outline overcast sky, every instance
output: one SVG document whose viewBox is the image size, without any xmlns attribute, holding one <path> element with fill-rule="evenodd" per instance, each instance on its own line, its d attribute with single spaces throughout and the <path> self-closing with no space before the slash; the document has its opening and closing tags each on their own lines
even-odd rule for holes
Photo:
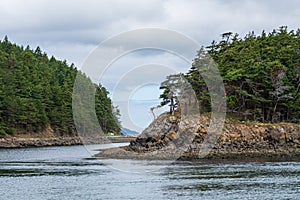
<svg viewBox="0 0 300 200">
<path fill-rule="evenodd" d="M 194 39 L 201 45 L 208 45 L 211 41 L 220 39 L 221 34 L 229 31 L 238 33 L 242 36 L 252 30 L 259 34 L 263 30 L 270 31 L 284 25 L 292 29 L 298 29 L 300 22 L 300 1 L 294 0 L 203 0 L 194 1 L 170 0 L 135 1 L 123 0 L 56 0 L 0 0 L 0 39 L 7 35 L 11 41 L 24 46 L 29 45 L 33 48 L 40 46 L 49 56 L 53 55 L 59 59 L 66 59 L 68 63 L 74 63 L 79 69 L 90 53 L 100 43 L 106 39 L 125 31 L 141 28 L 154 27 L 178 31 Z M 134 59 L 142 60 L 150 55 L 140 54 L 131 55 L 119 65 L 126 65 Z M 174 59 L 169 59 L 169 64 L 180 63 Z M 153 54 L 156 60 L 165 54 Z M 107 87 L 111 90 L 113 86 L 108 83 Z M 108 82 L 113 79 L 106 78 Z"/>
</svg>

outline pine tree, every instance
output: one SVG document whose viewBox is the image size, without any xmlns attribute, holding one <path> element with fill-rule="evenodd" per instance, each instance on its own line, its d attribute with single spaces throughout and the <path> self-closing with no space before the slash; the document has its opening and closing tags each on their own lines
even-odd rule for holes
<svg viewBox="0 0 300 200">
<path fill-rule="evenodd" d="M 76 134 L 75 126 L 73 121 L 72 104 L 73 85 L 77 75 L 81 76 L 87 84 L 100 90 L 106 91 L 101 93 L 101 97 L 105 101 L 99 101 L 96 105 L 96 109 L 105 107 L 106 111 L 101 114 L 100 125 L 104 120 L 108 121 L 105 131 L 119 131 L 119 125 L 116 121 L 112 108 L 112 101 L 107 97 L 108 93 L 103 87 L 91 82 L 91 80 L 79 71 L 78 71 L 74 65 L 68 66 L 66 61 L 58 61 L 53 56 L 49 59 L 46 53 L 43 53 L 38 46 L 33 52 L 28 45 L 25 49 L 9 42 L 6 36 L 0 44 L 0 80 L 1 84 L 0 93 L 0 133 L 12 133 L 14 129 L 18 132 L 39 132 L 44 130 L 49 126 L 54 130 L 57 135 L 72 135 Z M 86 117 L 85 121 L 89 124 L 89 114 L 84 113 L 82 117 Z M 86 130 L 89 131 L 98 131 L 96 130 Z"/>
</svg>

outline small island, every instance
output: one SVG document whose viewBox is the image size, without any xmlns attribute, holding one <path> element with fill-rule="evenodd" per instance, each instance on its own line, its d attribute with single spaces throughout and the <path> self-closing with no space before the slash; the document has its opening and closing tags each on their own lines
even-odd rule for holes
<svg viewBox="0 0 300 200">
<path fill-rule="evenodd" d="M 148 127 L 142 133 L 135 141 L 131 141 L 129 146 L 120 148 L 106 149 L 95 156 L 103 158 L 107 157 L 139 159 L 223 159 L 270 158 L 287 160 L 300 158 L 300 56 L 298 44 L 300 40 L 300 30 L 288 32 L 287 27 L 281 27 L 268 34 L 263 31 L 258 37 L 252 31 L 243 38 L 230 32 L 223 34 L 220 42 L 213 41 L 210 46 L 199 50 L 190 70 L 185 74 L 172 74 L 160 85 L 164 93 L 160 96 L 163 100 L 160 106 L 168 105 L 172 108 L 174 100 L 169 97 L 177 93 L 181 99 L 181 108 L 174 113 L 171 108 L 169 113 L 165 113 L 160 116 Z M 226 95 L 226 117 L 223 130 L 208 137 L 211 111 L 211 96 L 215 96 L 207 86 L 205 78 L 212 79 L 216 77 L 205 74 L 205 69 L 213 60 L 222 77 Z M 186 93 L 190 89 L 182 84 L 185 80 L 196 94 L 191 96 Z M 223 113 L 225 104 L 219 103 L 217 111 Z M 194 108 L 195 114 L 186 115 L 186 111 Z M 211 142 L 205 140 L 215 137 Z M 209 148 L 202 147 L 209 144 Z"/>
<path fill-rule="evenodd" d="M 226 119 L 222 134 L 218 138 L 215 143 L 212 143 L 210 150 L 204 157 L 200 154 L 208 134 L 209 117 L 205 116 L 201 117 L 193 116 L 189 116 L 181 120 L 179 114 L 175 119 L 171 114 L 165 113 L 160 116 L 148 127 L 143 131 L 141 135 L 131 142 L 128 146 L 116 148 L 106 149 L 97 154 L 96 157 L 103 158 L 134 159 L 147 159 L 154 160 L 159 159 L 192 160 L 199 160 L 252 159 L 289 160 L 300 160 L 300 125 L 296 124 L 283 122 L 274 124 L 246 122 L 240 122 L 230 119 Z"/>
</svg>

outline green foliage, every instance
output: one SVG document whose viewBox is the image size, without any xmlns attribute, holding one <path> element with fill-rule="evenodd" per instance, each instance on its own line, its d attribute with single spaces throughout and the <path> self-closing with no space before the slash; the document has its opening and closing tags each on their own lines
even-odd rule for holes
<svg viewBox="0 0 300 200">
<path fill-rule="evenodd" d="M 6 128 L 5 132 L 8 134 L 12 135 L 13 134 L 17 131 L 16 130 L 15 128 Z"/>
<path fill-rule="evenodd" d="M 0 129 L 0 138 L 2 138 L 6 136 L 6 134 L 4 130 L 2 129 Z"/>
<path fill-rule="evenodd" d="M 161 98 L 164 100 L 161 102 L 161 106 L 167 105 L 171 101 L 169 95 L 170 97 L 170 92 L 173 92 L 176 96 L 180 96 L 182 92 L 182 88 L 184 85 L 183 74 L 172 74 L 168 76 L 167 76 L 165 81 L 161 83 L 160 88 L 164 90 L 163 94 L 160 95 L 160 99 Z"/>
<path fill-rule="evenodd" d="M 299 99 L 299 89 L 300 80 L 299 76 L 300 56 L 300 40 L 299 29 L 295 34 L 295 31 L 288 31 L 286 27 L 281 27 L 267 35 L 263 30 L 261 35 L 257 36 L 252 32 L 246 35 L 243 39 L 237 37 L 224 39 L 218 43 L 213 43 L 207 50 L 217 64 L 223 78 L 226 89 L 228 104 L 228 111 L 246 119 L 266 122 L 291 121 L 299 121 L 300 115 L 300 104 L 296 104 Z"/>
<path fill-rule="evenodd" d="M 96 90 L 95 102 L 97 106 L 96 107 L 96 114 L 101 127 L 104 132 L 112 132 L 119 131 L 119 129 L 120 125 L 118 121 L 119 111 L 118 109 L 113 107 L 112 104 L 111 99 L 106 96 L 109 94 L 108 91 L 104 87 L 99 84 Z"/>
<path fill-rule="evenodd" d="M 95 107 L 97 111 L 104 107 L 105 112 L 98 112 L 97 115 L 100 124 L 108 124 L 103 131 L 119 131 L 119 126 L 113 113 L 111 100 L 107 96 L 107 92 L 104 88 L 93 83 L 83 74 L 74 67 L 74 65 L 68 66 L 66 61 L 58 61 L 53 57 L 49 58 L 38 46 L 35 50 L 31 50 L 29 46 L 24 49 L 12 43 L 6 38 L 0 44 L 0 110 L 0 127 L 7 127 L 2 129 L 8 134 L 12 134 L 16 130 L 23 132 L 36 132 L 45 130 L 46 127 L 50 125 L 55 132 L 60 135 L 75 135 L 75 126 L 73 121 L 72 106 L 72 102 L 73 86 L 77 73 L 90 84 L 97 89 Z"/>
<path fill-rule="evenodd" d="M 300 122 L 300 28 L 296 31 L 288 31 L 287 27 L 282 27 L 267 34 L 263 31 L 261 35 L 257 36 L 252 31 L 241 39 L 238 34 L 226 33 L 222 34 L 222 40 L 218 42 L 213 41 L 211 45 L 207 47 L 208 53 L 213 59 L 221 73 L 226 91 L 227 109 L 228 113 L 232 116 L 246 120 L 252 120 L 266 122 L 291 121 L 294 122 Z M 206 64 L 204 49 L 202 48 L 198 53 L 189 72 L 185 76 L 192 86 L 197 96 L 200 106 L 201 112 L 205 112 L 210 111 L 210 95 L 203 78 L 201 71 Z"/>
</svg>

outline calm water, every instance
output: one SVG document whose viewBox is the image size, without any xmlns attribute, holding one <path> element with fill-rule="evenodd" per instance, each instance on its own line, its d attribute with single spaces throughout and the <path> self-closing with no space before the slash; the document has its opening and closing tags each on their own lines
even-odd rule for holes
<svg viewBox="0 0 300 200">
<path fill-rule="evenodd" d="M 151 161 L 153 162 L 126 160 L 99 160 L 91 159 L 91 154 L 82 146 L 73 146 L 69 147 L 55 147 L 0 150 L 0 199 L 108 199 L 213 199 L 300 199 L 300 162 L 249 162 L 208 164 L 183 162 L 170 164 L 164 161 Z M 104 148 L 100 146 L 90 146 L 90 149 Z"/>
</svg>

